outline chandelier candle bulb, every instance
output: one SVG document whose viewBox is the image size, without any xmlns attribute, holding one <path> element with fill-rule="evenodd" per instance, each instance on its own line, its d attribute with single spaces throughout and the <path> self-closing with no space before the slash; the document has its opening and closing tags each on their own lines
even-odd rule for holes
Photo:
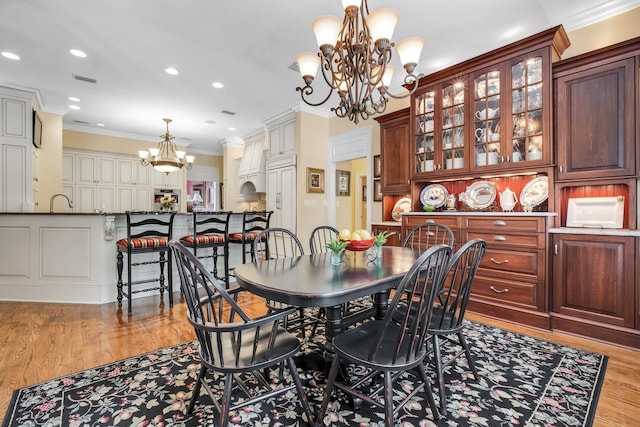
<svg viewBox="0 0 640 427">
<path fill-rule="evenodd" d="M 375 41 L 376 45 L 380 42 L 385 45 L 380 47 L 383 50 L 392 38 L 394 31 L 399 19 L 399 15 L 394 10 L 387 8 L 381 8 L 373 10 L 366 19 L 367 26 L 369 27 L 371 39 Z"/>
</svg>

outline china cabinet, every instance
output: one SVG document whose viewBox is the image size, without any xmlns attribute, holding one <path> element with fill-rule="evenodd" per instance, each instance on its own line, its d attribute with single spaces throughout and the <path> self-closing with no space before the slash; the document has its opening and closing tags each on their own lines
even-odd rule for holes
<svg viewBox="0 0 640 427">
<path fill-rule="evenodd" d="M 551 93 L 551 63 L 569 44 L 562 27 L 557 27 L 422 78 L 419 89 L 412 96 L 411 108 L 412 128 L 411 163 L 412 179 L 427 180 L 461 176 L 491 171 L 519 170 L 552 165 L 553 158 L 551 147 L 552 124 Z"/>
<path fill-rule="evenodd" d="M 380 126 L 381 179 L 381 194 L 406 194 L 410 192 L 410 174 L 408 167 L 399 167 L 399 165 L 406 165 L 409 154 L 410 137 L 409 126 L 410 117 L 409 109 L 407 108 L 374 119 L 379 122 Z"/>
<path fill-rule="evenodd" d="M 596 179 L 607 177 L 634 176 L 637 169 L 636 150 L 637 95 L 638 85 L 638 57 L 640 53 L 640 37 L 627 42 L 559 62 L 554 68 L 554 80 L 556 107 L 556 131 L 558 170 L 557 177 L 559 181 L 571 180 Z"/>
<path fill-rule="evenodd" d="M 420 174 L 427 173 L 435 176 L 469 169 L 465 157 L 465 131 L 466 127 L 465 100 L 466 80 L 456 80 L 430 86 L 414 100 L 415 135 L 414 148 L 415 157 L 414 174 Z"/>
</svg>

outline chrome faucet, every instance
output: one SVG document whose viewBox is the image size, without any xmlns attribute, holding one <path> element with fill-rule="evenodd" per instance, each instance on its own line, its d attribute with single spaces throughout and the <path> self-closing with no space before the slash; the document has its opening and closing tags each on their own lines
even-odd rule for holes
<svg viewBox="0 0 640 427">
<path fill-rule="evenodd" d="M 51 196 L 50 201 L 50 213 L 52 213 L 54 212 L 53 205 L 55 198 L 59 196 L 66 198 L 69 208 L 73 208 L 74 206 L 73 202 L 71 201 L 67 195 L 60 193 L 58 193 Z"/>
</svg>

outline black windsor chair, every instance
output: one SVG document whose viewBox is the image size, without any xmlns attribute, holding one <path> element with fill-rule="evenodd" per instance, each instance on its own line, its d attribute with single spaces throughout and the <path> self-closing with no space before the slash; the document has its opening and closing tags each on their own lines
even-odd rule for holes
<svg viewBox="0 0 640 427">
<path fill-rule="evenodd" d="M 333 227 L 329 226 L 317 226 L 312 232 L 310 236 L 309 243 L 310 250 L 312 254 L 320 253 L 328 251 L 326 244 L 330 241 L 337 237 L 339 233 L 338 230 Z"/>
<path fill-rule="evenodd" d="M 188 309 L 188 320 L 194 328 L 200 347 L 199 357 L 201 365 L 197 381 L 186 412 L 191 414 L 203 386 L 220 414 L 218 426 L 226 427 L 230 418 L 230 412 L 286 393 L 295 388 L 308 423 L 313 426 L 313 417 L 293 357 L 300 349 L 300 340 L 281 327 L 282 321 L 296 309 L 279 311 L 252 319 L 241 309 L 236 300 L 237 293 L 242 291 L 239 287 L 232 290 L 225 289 L 187 248 L 174 239 L 170 245 L 176 259 L 182 289 Z M 281 371 L 286 361 L 294 384 L 282 382 L 277 388 L 264 377 L 263 371 L 280 366 Z M 219 393 L 212 388 L 216 380 L 210 381 L 206 379 L 209 371 L 224 375 L 224 389 Z M 242 374 L 252 374 L 258 384 L 244 384 Z"/>
<path fill-rule="evenodd" d="M 421 255 L 401 281 L 383 319 L 369 321 L 340 334 L 333 339 L 335 352 L 321 406 L 317 419 L 322 422 L 327 409 L 333 388 L 336 387 L 372 405 L 385 408 L 385 426 L 392 426 L 395 413 L 418 392 L 424 389 L 435 420 L 439 419 L 438 410 L 433 397 L 424 363 L 428 323 L 432 313 L 436 296 L 446 275 L 451 254 L 451 248 L 445 245 L 438 245 L 429 249 Z M 395 408 L 393 401 L 393 384 L 398 375 L 414 368 L 418 370 L 421 381 L 414 382 L 416 386 Z M 368 371 L 354 382 L 351 377 L 350 386 L 336 381 L 341 364 L 345 362 L 363 366 Z M 396 308 L 403 301 L 418 316 L 405 316 L 400 323 L 393 320 L 393 314 Z M 383 385 L 371 389 L 362 387 L 370 384 L 381 372 L 384 378 Z M 382 391 L 384 395 L 384 404 L 377 399 Z M 427 270 L 432 274 L 420 274 Z"/>
<path fill-rule="evenodd" d="M 253 250 L 253 259 L 256 261 L 261 261 L 277 259 L 300 256 L 304 255 L 304 250 L 300 241 L 294 233 L 289 230 L 281 228 L 268 228 L 257 235 L 254 241 Z M 303 307 L 297 307 L 298 313 L 298 318 L 294 317 L 285 319 L 285 328 L 290 331 L 294 331 L 299 330 L 304 339 L 306 335 L 305 326 L 313 326 L 312 335 L 315 331 L 318 323 L 318 317 L 309 315 L 308 320 Z M 265 299 L 269 312 L 273 312 L 292 308 L 292 305 L 269 299 Z"/>
<path fill-rule="evenodd" d="M 447 226 L 443 224 L 433 223 L 426 223 L 417 226 L 410 230 L 402 243 L 402 246 L 420 250 L 422 252 L 434 245 L 443 244 L 450 246 L 452 249 L 454 246 L 454 235 L 451 229 Z"/>
</svg>

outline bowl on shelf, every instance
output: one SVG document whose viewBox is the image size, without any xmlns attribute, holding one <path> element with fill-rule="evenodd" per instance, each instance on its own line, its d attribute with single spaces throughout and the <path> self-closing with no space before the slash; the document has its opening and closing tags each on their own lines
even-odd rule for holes
<svg viewBox="0 0 640 427">
<path fill-rule="evenodd" d="M 373 239 L 363 240 L 347 240 L 348 244 L 346 248 L 347 250 L 354 251 L 364 251 L 371 247 L 374 243 L 375 239 L 371 238 Z"/>
</svg>

